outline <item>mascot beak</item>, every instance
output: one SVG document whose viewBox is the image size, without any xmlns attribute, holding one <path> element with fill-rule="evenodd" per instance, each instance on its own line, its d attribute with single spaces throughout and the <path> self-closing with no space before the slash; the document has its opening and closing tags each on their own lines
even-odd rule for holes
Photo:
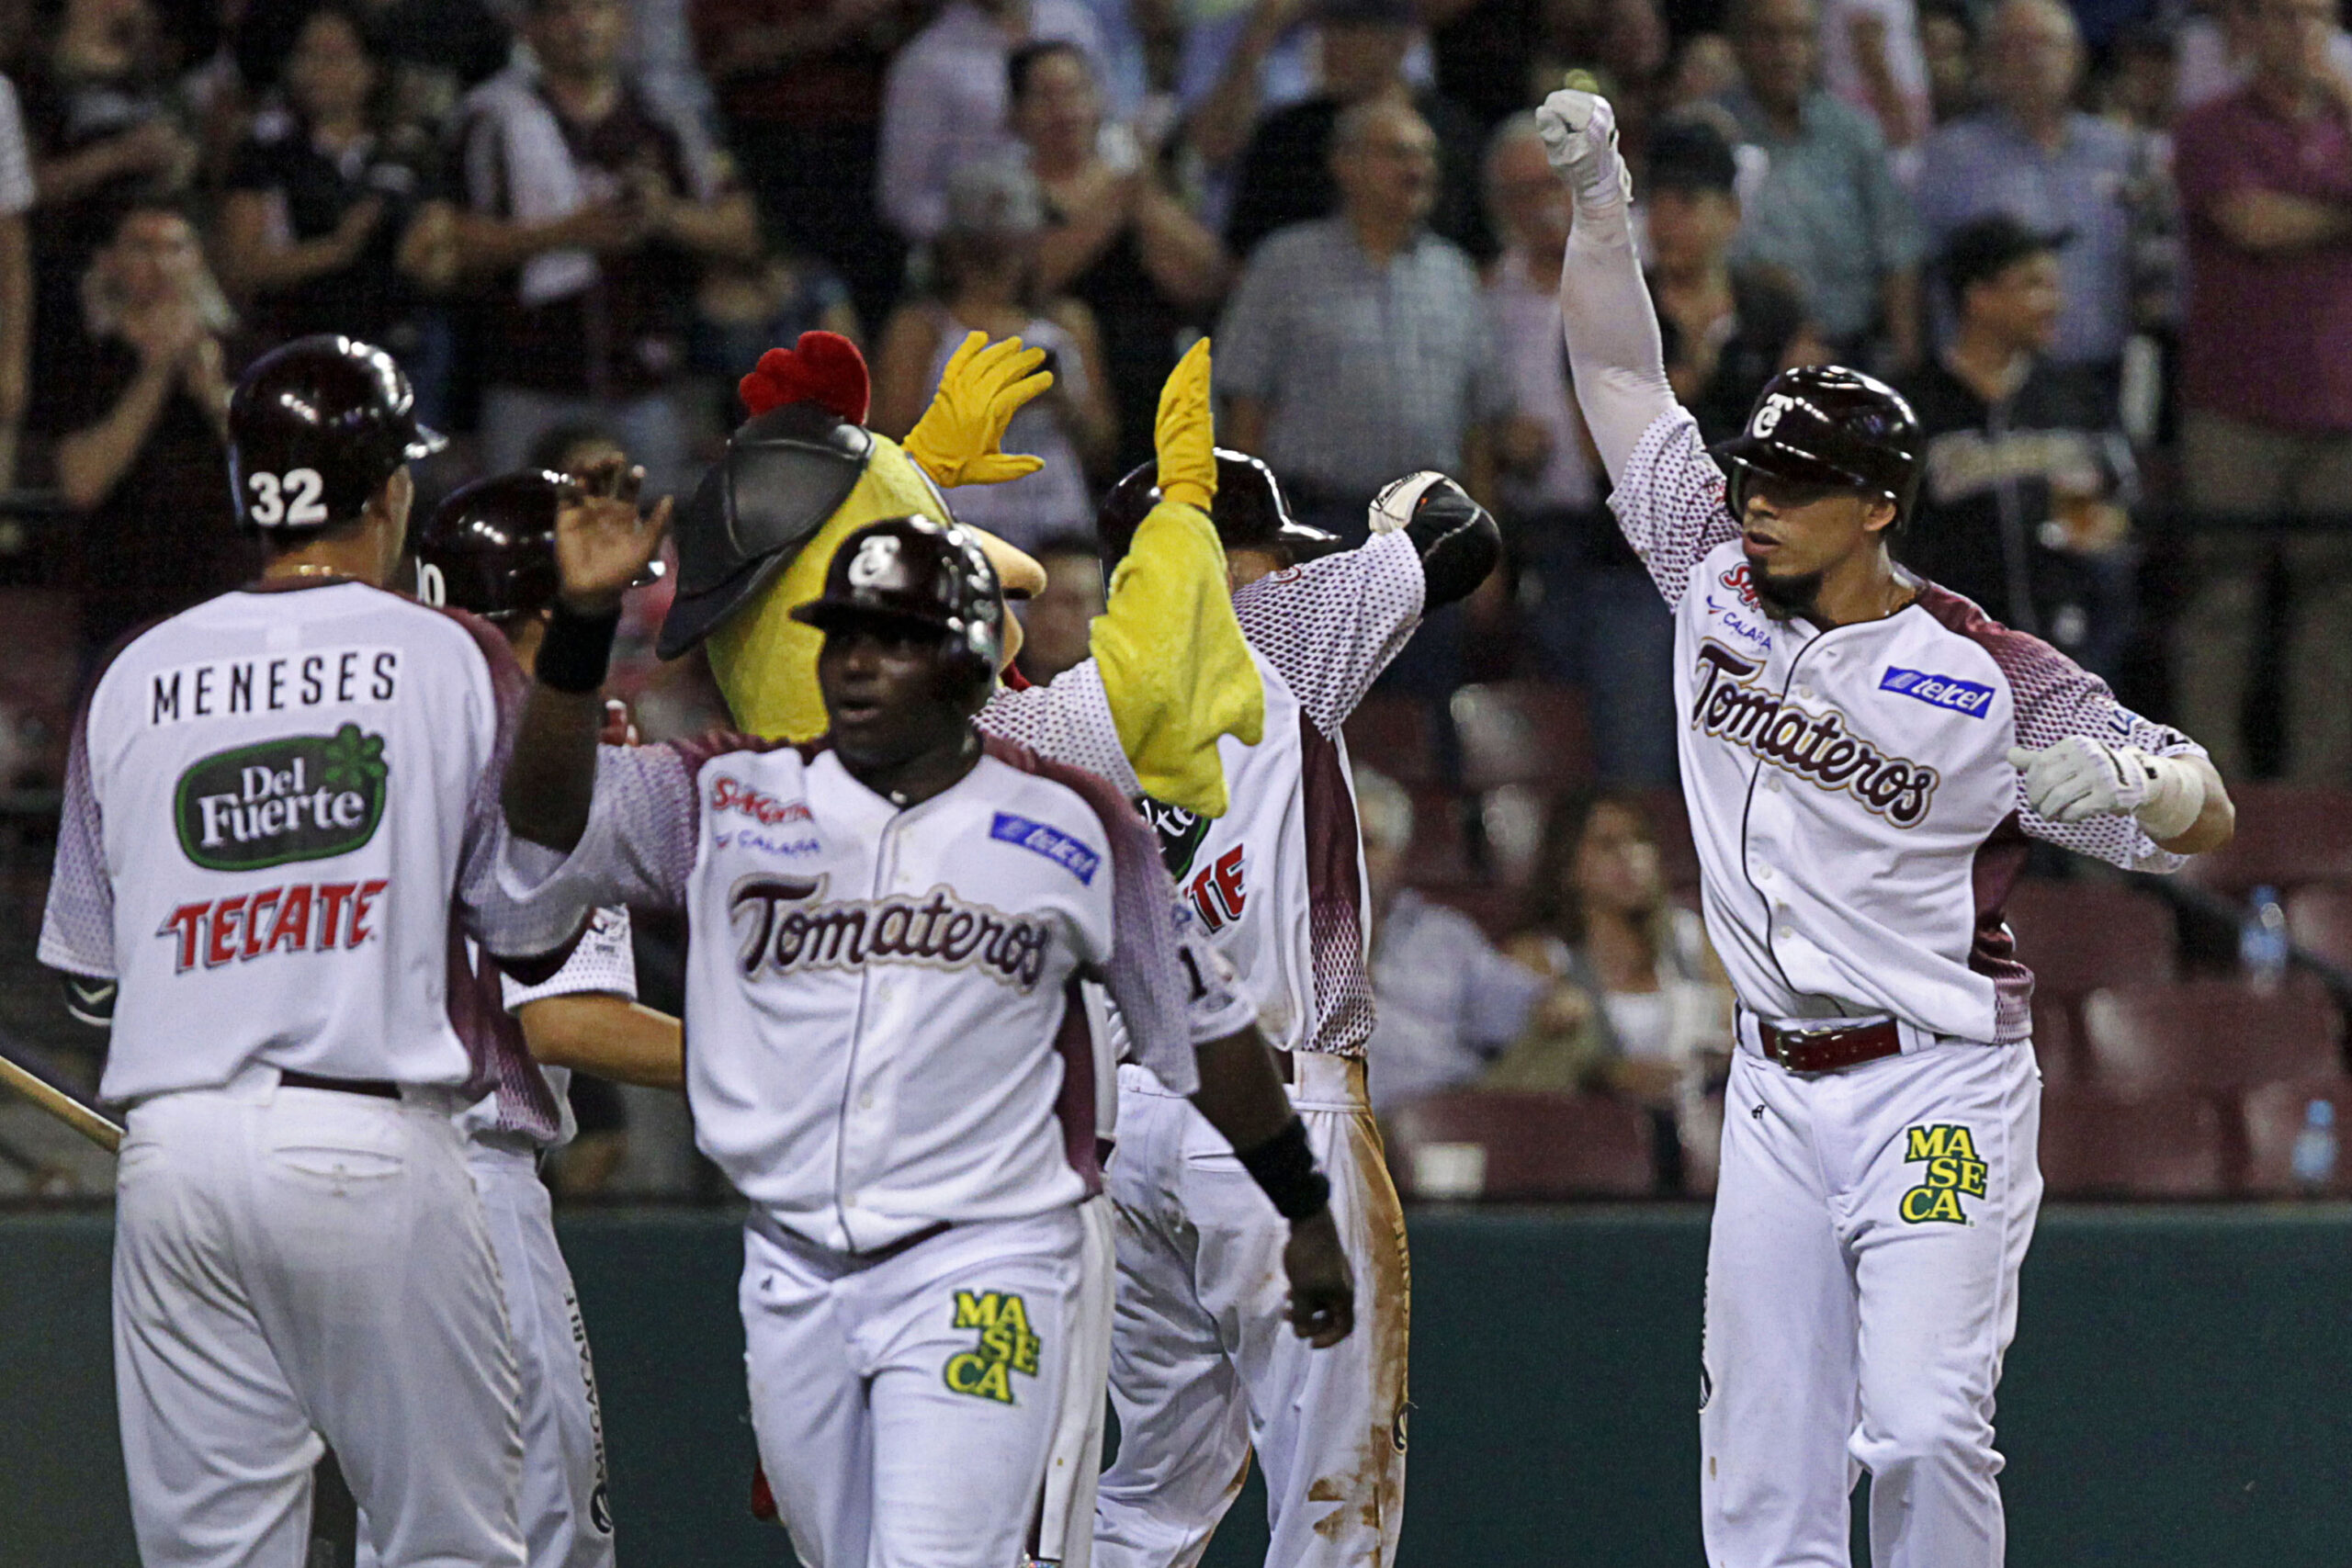
<svg viewBox="0 0 2352 1568">
<path fill-rule="evenodd" d="M 975 538 L 998 576 L 1001 595 L 1008 602 L 1026 601 L 1043 591 L 1047 580 L 1043 565 L 1024 551 L 988 531 L 961 524 Z M 1019 651 L 1023 635 L 1019 618 L 1009 612 L 1005 615 L 1000 671 L 1011 665 Z"/>
</svg>

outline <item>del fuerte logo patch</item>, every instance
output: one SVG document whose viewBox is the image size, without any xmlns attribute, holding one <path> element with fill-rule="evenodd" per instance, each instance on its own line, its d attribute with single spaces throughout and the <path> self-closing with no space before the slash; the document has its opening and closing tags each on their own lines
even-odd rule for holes
<svg viewBox="0 0 2352 1568">
<path fill-rule="evenodd" d="M 368 843 L 380 822 L 386 803 L 388 774 L 383 739 L 346 723 L 334 735 L 283 737 L 216 753 L 191 765 L 179 779 L 175 796 L 175 826 L 183 852 L 197 866 L 221 871 L 248 871 L 345 855 Z"/>
</svg>

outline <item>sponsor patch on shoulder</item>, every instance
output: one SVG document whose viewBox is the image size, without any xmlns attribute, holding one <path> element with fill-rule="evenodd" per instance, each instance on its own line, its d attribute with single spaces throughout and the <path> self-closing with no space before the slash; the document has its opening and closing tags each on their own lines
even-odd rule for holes
<svg viewBox="0 0 2352 1568">
<path fill-rule="evenodd" d="M 995 813 L 989 835 L 993 840 L 1019 846 L 1053 861 L 1075 876 L 1081 884 L 1090 886 L 1100 863 L 1101 855 L 1081 841 L 1049 826 L 1010 813 Z"/>
<path fill-rule="evenodd" d="M 1883 676 L 1879 689 L 1906 695 L 1937 707 L 1981 719 L 1988 712 L 1995 689 L 1989 685 L 1900 667 L 1889 667 Z"/>
</svg>

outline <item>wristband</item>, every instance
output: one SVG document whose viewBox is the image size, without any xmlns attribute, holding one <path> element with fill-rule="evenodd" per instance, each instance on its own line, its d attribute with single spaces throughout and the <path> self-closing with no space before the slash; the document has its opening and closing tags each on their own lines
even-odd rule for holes
<svg viewBox="0 0 2352 1568">
<path fill-rule="evenodd" d="M 1284 1219 L 1295 1223 L 1308 1218 L 1326 1208 L 1330 1190 L 1329 1180 L 1317 1167 L 1302 1121 L 1295 1115 L 1285 1126 L 1270 1139 L 1248 1151 L 1236 1151 L 1239 1161 Z"/>
<path fill-rule="evenodd" d="M 2132 814 L 2157 842 L 2178 838 L 2196 823 L 2202 813 L 2205 797 L 2204 783 L 2197 771 L 2178 758 L 2143 756 L 2136 760 L 2150 778 L 2146 796 Z"/>
<path fill-rule="evenodd" d="M 602 615 L 579 615 L 557 601 L 536 661 L 537 681 L 555 691 L 574 694 L 593 694 L 601 689 L 606 674 L 610 654 L 620 616 L 618 606 Z"/>
</svg>

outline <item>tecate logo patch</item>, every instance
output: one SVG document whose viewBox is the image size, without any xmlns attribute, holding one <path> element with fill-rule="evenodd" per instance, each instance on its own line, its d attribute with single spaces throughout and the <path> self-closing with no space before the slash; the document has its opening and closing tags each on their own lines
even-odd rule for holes
<svg viewBox="0 0 2352 1568">
<path fill-rule="evenodd" d="M 1880 689 L 1904 694 L 1942 709 L 1981 718 L 1987 713 L 1995 691 L 1988 685 L 1899 667 L 1890 667 L 1881 679 Z"/>
</svg>

